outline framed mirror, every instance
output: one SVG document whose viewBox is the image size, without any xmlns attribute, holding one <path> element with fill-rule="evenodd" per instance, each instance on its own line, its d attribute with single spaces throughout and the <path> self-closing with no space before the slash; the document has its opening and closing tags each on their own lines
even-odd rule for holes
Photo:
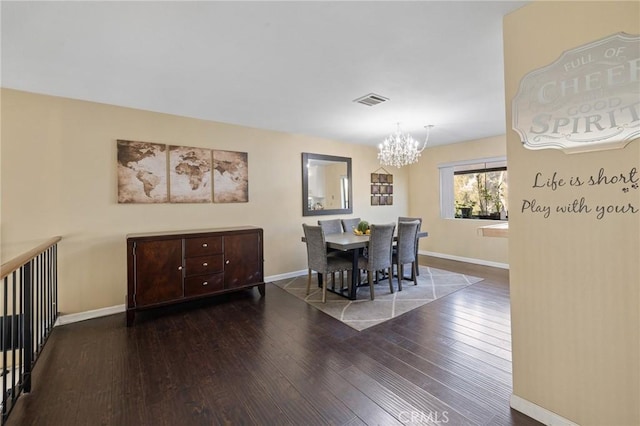
<svg viewBox="0 0 640 426">
<path fill-rule="evenodd" d="M 352 199 L 352 179 L 351 158 L 309 153 L 302 153 L 302 200 L 303 216 L 343 214 L 349 214 L 353 212 Z"/>
</svg>

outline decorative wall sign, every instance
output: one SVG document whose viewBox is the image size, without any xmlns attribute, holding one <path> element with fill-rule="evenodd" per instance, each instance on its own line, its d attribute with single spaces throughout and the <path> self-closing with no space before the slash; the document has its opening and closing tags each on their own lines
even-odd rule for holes
<svg viewBox="0 0 640 426">
<path fill-rule="evenodd" d="M 530 149 L 558 148 L 570 153 L 624 147 L 630 140 L 640 137 L 640 36 L 618 33 L 565 52 L 555 61 L 549 65 L 529 73 L 521 80 L 519 90 L 512 102 L 513 128 L 520 136 L 525 146 Z"/>
<path fill-rule="evenodd" d="M 238 152 L 214 150 L 213 155 L 214 202 L 219 203 L 248 202 L 248 154 L 243 152 Z"/>
<path fill-rule="evenodd" d="M 169 146 L 169 162 L 170 202 L 185 202 L 189 203 L 200 202 L 212 202 L 211 177 L 212 153 L 210 149 L 197 148 L 177 146 Z"/>
<path fill-rule="evenodd" d="M 371 205 L 393 205 L 393 175 L 387 172 L 384 168 L 380 168 L 373 173 L 371 173 Z M 381 169 L 386 173 L 376 173 Z"/>
<path fill-rule="evenodd" d="M 167 145 L 153 143 L 121 140 L 117 140 L 117 164 L 118 186 L 118 203 L 164 203 L 168 201 L 167 158 Z"/>
</svg>

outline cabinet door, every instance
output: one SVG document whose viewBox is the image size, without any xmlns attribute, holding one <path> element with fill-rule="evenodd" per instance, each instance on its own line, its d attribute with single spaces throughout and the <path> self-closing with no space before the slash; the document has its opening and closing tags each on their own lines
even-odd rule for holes
<svg viewBox="0 0 640 426">
<path fill-rule="evenodd" d="M 227 235 L 224 236 L 224 253 L 225 257 L 224 274 L 225 289 L 240 287 L 262 282 L 262 245 L 260 233 L 255 232 L 245 234 Z"/>
<path fill-rule="evenodd" d="M 136 306 L 146 306 L 178 299 L 183 297 L 182 278 L 182 239 L 147 241 L 137 242 L 135 249 L 135 300 Z"/>
</svg>

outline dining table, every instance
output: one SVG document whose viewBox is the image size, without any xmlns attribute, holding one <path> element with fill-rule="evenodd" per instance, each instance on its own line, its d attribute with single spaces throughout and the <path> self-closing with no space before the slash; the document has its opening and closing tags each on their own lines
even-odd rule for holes
<svg viewBox="0 0 640 426">
<path fill-rule="evenodd" d="M 346 290 L 341 288 L 337 290 L 327 287 L 327 290 L 351 300 L 356 300 L 356 294 L 358 282 L 358 262 L 360 255 L 361 249 L 368 247 L 369 239 L 370 235 L 357 235 L 352 232 L 342 232 L 338 233 L 325 234 L 325 240 L 327 248 L 342 251 L 351 255 L 353 272 L 351 275 L 351 284 Z M 418 231 L 417 238 L 420 239 L 428 236 L 428 232 L 424 231 Z M 322 286 L 322 274 L 318 273 L 319 283 Z M 394 241 L 397 241 L 397 235 L 394 235 Z M 301 241 L 306 242 L 304 236 Z"/>
</svg>

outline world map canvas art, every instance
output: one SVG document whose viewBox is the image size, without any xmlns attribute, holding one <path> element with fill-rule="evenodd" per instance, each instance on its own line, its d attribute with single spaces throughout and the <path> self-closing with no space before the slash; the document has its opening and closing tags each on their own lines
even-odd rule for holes
<svg viewBox="0 0 640 426">
<path fill-rule="evenodd" d="M 166 203 L 168 199 L 167 158 L 166 145 L 153 143 L 118 140 L 117 147 L 118 203 Z"/>
<path fill-rule="evenodd" d="M 213 150 L 214 202 L 217 203 L 248 202 L 248 153 L 240 152 Z"/>
<path fill-rule="evenodd" d="M 212 198 L 211 181 L 211 165 L 212 161 L 211 150 L 207 149 L 177 146 L 169 146 L 169 163 L 170 173 L 169 177 L 170 187 L 170 202 L 185 202 L 189 203 L 202 202 L 211 202 Z"/>
<path fill-rule="evenodd" d="M 118 203 L 210 203 L 227 203 L 248 202 L 248 153 L 218 150 L 124 140 L 117 140 Z"/>
</svg>

